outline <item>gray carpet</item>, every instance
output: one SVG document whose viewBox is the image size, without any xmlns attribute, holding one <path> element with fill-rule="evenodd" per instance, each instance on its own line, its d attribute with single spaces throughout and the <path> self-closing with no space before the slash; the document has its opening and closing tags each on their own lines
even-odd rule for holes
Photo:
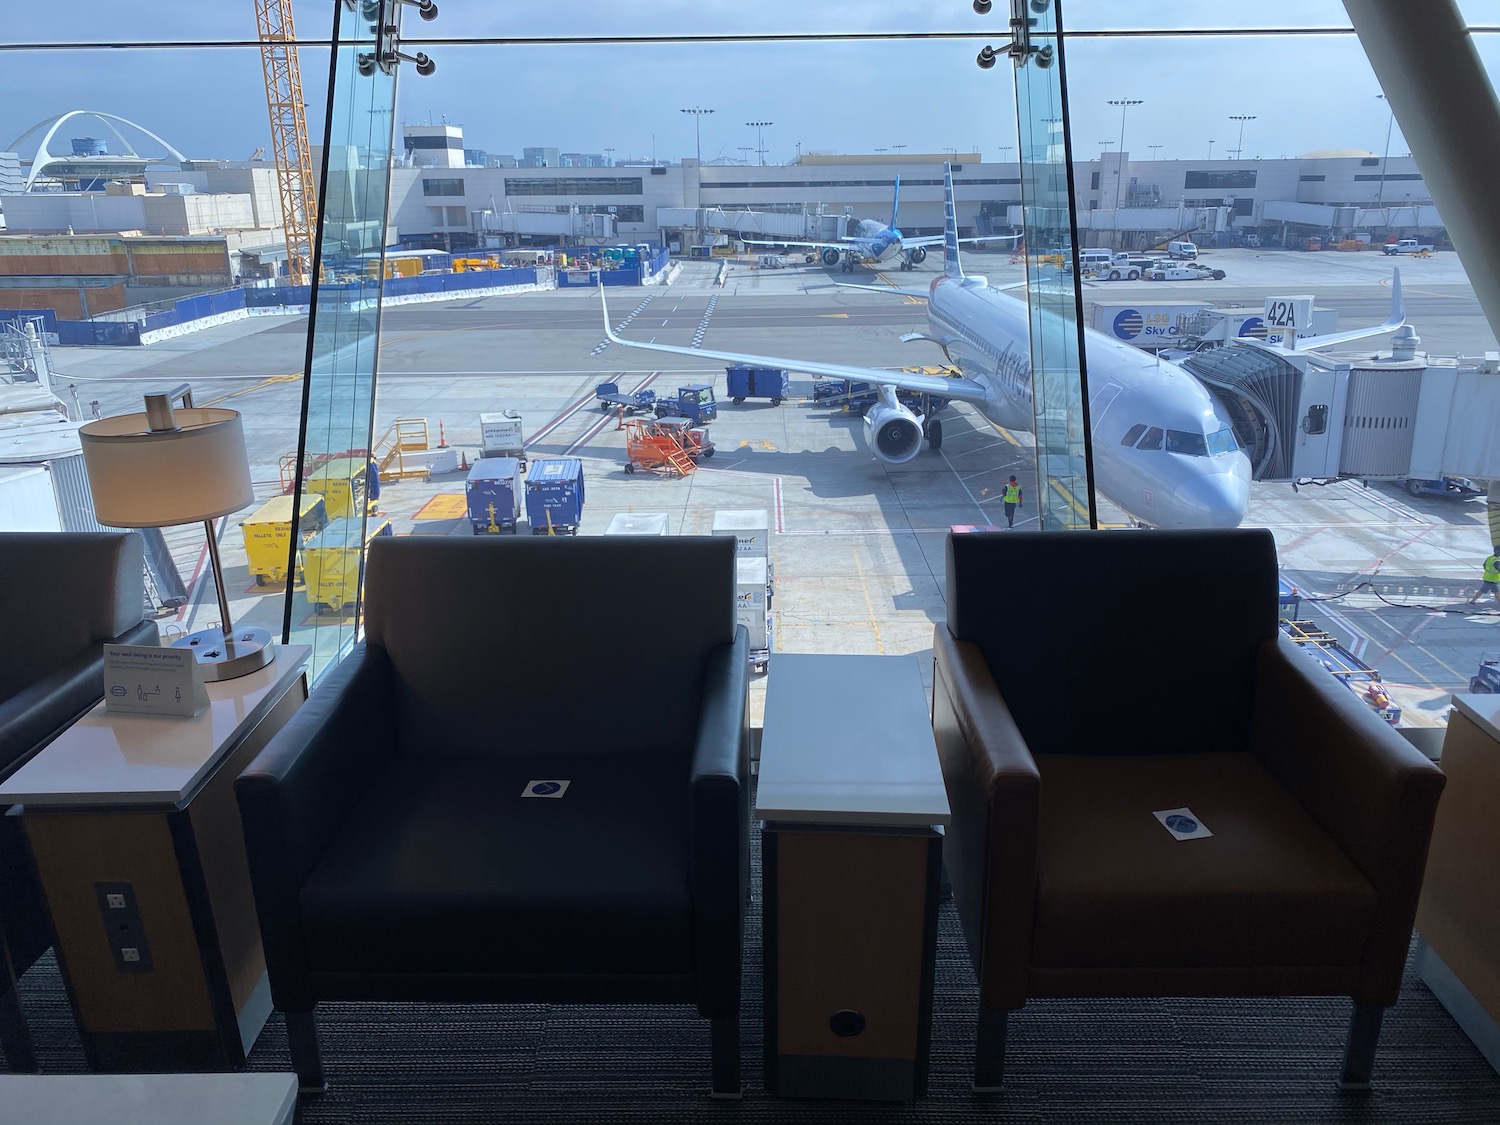
<svg viewBox="0 0 1500 1125">
<path fill-rule="evenodd" d="M 1006 1092 L 984 1097 L 970 1091 L 975 984 L 950 900 L 941 909 L 929 1094 L 913 1105 L 778 1100 L 761 1085 L 759 881 L 747 935 L 744 1019 L 744 1101 L 709 1101 L 707 1023 L 683 1008 L 325 1004 L 319 1008 L 320 1037 L 330 1091 L 302 1107 L 303 1125 L 486 1123 L 742 1123 L 857 1122 L 1172 1123 L 1427 1123 L 1451 1125 L 1500 1123 L 1500 1080 L 1409 968 L 1400 1003 L 1386 1016 L 1372 1093 L 1346 1096 L 1336 1086 L 1350 1005 L 1333 999 L 1037 1001 L 1012 1016 Z M 86 1071 L 56 966 L 50 956 L 25 975 L 21 991 L 45 1074 Z M 253 1070 L 289 1070 L 285 1029 L 278 1014 L 262 1034 L 249 1061 Z"/>
</svg>

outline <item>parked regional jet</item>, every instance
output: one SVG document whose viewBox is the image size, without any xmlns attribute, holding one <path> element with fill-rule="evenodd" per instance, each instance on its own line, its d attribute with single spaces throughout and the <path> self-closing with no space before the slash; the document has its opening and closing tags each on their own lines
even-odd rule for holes
<svg viewBox="0 0 1500 1125">
<path fill-rule="evenodd" d="M 744 240 L 746 245 L 802 247 L 818 250 L 823 263 L 828 266 L 840 265 L 842 272 L 852 272 L 856 264 L 867 260 L 882 265 L 898 259 L 900 269 L 909 271 L 925 260 L 928 247 L 943 244 L 943 235 L 905 237 L 897 227 L 899 204 L 900 178 L 896 178 L 891 218 L 888 225 L 872 218 L 859 220 L 853 233 L 836 242 L 768 241 Z M 960 242 L 1019 241 L 1020 235 L 962 238 Z"/>
<path fill-rule="evenodd" d="M 1228 412 L 1191 373 L 1178 366 L 1085 327 L 1096 487 L 1101 493 L 1141 523 L 1164 528 L 1237 526 L 1245 516 L 1251 476 L 1250 460 L 1234 439 Z M 880 289 L 928 297 L 929 333 L 904 335 L 903 340 L 927 339 L 939 344 L 962 374 L 959 378 L 625 340 L 614 333 L 605 307 L 605 330 L 609 340 L 634 348 L 760 367 L 786 368 L 819 376 L 866 381 L 878 387 L 880 399 L 865 415 L 866 441 L 880 460 L 899 465 L 917 456 L 924 435 L 934 450 L 942 445 L 941 422 L 916 415 L 897 400 L 897 387 L 968 402 L 995 425 L 1029 432 L 1034 426 L 1029 318 L 1037 317 L 1041 332 L 1058 339 L 1076 328 L 1044 308 L 1031 313 L 1025 303 L 989 286 L 984 276 L 965 276 L 960 263 L 951 173 L 945 168 L 945 271 L 925 290 Z M 1393 319 L 1399 308 L 1399 280 L 1393 298 Z M 1396 327 L 1390 321 L 1368 333 Z"/>
</svg>

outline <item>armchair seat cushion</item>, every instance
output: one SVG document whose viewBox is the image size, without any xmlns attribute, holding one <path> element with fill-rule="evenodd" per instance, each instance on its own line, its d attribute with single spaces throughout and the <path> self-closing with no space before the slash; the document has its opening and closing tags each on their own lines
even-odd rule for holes
<svg viewBox="0 0 1500 1125">
<path fill-rule="evenodd" d="M 306 925 L 308 965 L 313 971 L 440 974 L 680 974 L 692 964 L 686 764 L 682 758 L 550 752 L 485 758 L 398 756 L 374 779 L 301 890 L 300 903 Z M 551 779 L 571 781 L 562 798 L 523 797 L 528 781 Z"/>
<path fill-rule="evenodd" d="M 1188 969 L 1346 966 L 1360 963 L 1376 907 L 1377 893 L 1353 862 L 1302 806 L 1248 753 L 1206 753 L 1107 757 L 1038 753 L 1035 757 L 1041 780 L 1037 902 L 1032 964 L 1042 969 Z M 1152 813 L 1188 806 L 1214 836 L 1178 842 Z"/>
</svg>

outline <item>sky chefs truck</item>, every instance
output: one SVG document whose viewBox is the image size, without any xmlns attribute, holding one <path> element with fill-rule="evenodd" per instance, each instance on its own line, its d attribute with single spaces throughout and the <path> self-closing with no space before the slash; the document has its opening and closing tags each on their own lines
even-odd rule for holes
<svg viewBox="0 0 1500 1125">
<path fill-rule="evenodd" d="M 512 457 L 518 460 L 521 472 L 525 473 L 527 462 L 524 447 L 522 416 L 516 410 L 507 410 L 493 413 L 480 413 L 481 444 L 480 458 Z"/>
</svg>

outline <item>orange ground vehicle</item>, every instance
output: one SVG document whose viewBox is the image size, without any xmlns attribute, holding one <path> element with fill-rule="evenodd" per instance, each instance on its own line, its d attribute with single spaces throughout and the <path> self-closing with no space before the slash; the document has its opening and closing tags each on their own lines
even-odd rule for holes
<svg viewBox="0 0 1500 1125">
<path fill-rule="evenodd" d="M 638 469 L 661 471 L 685 475 L 696 467 L 695 460 L 684 447 L 676 428 L 662 426 L 656 419 L 632 419 L 625 422 L 627 460 L 624 471 L 631 474 Z"/>
</svg>

